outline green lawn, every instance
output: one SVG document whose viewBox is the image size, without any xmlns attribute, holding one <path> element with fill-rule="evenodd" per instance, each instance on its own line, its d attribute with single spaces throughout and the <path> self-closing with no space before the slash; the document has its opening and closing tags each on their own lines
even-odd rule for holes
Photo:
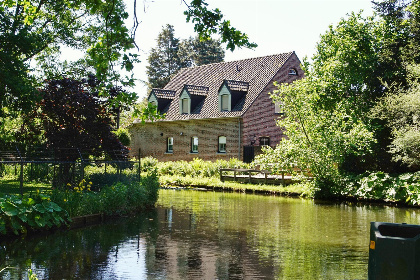
<svg viewBox="0 0 420 280">
<path fill-rule="evenodd" d="M 19 180 L 13 179 L 8 179 L 0 178 L 0 195 L 5 194 L 20 194 L 20 184 Z M 24 182 L 23 187 L 23 192 L 26 193 L 33 192 L 37 190 L 48 190 L 52 187 L 47 183 L 33 182 Z"/>
</svg>

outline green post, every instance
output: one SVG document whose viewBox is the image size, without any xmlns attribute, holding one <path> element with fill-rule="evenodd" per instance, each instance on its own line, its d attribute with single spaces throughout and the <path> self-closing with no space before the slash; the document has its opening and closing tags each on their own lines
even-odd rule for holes
<svg viewBox="0 0 420 280">
<path fill-rule="evenodd" d="M 20 193 L 22 197 L 23 195 L 23 160 L 21 160 L 20 175 Z"/>
</svg>

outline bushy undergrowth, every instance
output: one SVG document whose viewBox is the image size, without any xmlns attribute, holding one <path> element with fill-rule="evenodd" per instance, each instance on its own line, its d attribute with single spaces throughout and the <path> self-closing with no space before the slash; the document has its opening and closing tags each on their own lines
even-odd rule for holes
<svg viewBox="0 0 420 280">
<path fill-rule="evenodd" d="M 49 229 L 67 224 L 68 220 L 68 213 L 56 203 L 52 201 L 50 196 L 47 194 L 38 192 L 34 194 L 25 194 L 24 196 L 10 195 L 0 197 L 0 234 L 7 235 L 13 233 L 17 235 L 25 233 L 31 230 Z"/>
<path fill-rule="evenodd" d="M 347 197 L 353 197 L 361 199 L 370 199 L 406 203 L 410 205 L 420 205 L 420 172 L 400 174 L 395 176 L 382 172 L 376 172 L 374 173 L 368 173 L 354 176 L 350 175 L 344 178 L 343 182 L 343 186 L 339 195 Z"/>
<path fill-rule="evenodd" d="M 73 187 L 67 190 L 53 190 L 51 198 L 61 207 L 67 211 L 71 217 L 93 214 L 100 214 L 113 215 L 124 214 L 142 209 L 146 207 L 154 205 L 158 197 L 159 182 L 156 173 L 151 172 L 141 178 L 140 182 L 136 181 L 126 182 L 120 182 L 110 185 L 105 185 L 97 192 L 91 190 L 91 182 L 86 183 L 82 181 L 81 185 Z"/>
<path fill-rule="evenodd" d="M 249 168 L 249 164 L 244 163 L 241 161 L 233 158 L 228 161 L 224 160 L 218 160 L 214 162 L 201 160 L 203 159 L 196 158 L 192 161 L 175 161 L 159 162 L 154 158 L 150 157 L 146 157 L 141 160 L 141 165 L 142 171 L 157 170 L 159 175 L 181 176 L 202 177 L 212 177 L 219 176 L 219 168 Z"/>
</svg>

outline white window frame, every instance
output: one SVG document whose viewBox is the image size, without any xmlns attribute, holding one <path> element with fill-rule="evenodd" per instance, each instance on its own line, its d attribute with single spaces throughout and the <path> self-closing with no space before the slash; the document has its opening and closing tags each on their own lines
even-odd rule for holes
<svg viewBox="0 0 420 280">
<path fill-rule="evenodd" d="M 280 101 L 276 101 L 274 102 L 275 108 L 275 113 L 277 114 L 284 115 L 284 104 Z"/>
<path fill-rule="evenodd" d="M 268 136 L 263 136 L 259 137 L 259 145 L 262 146 L 269 146 L 270 144 L 270 137 Z M 264 140 L 264 143 L 260 143 L 263 141 L 261 141 L 262 139 L 267 140 L 268 143 L 266 144 Z"/>
<path fill-rule="evenodd" d="M 228 94 L 224 94 L 222 95 L 221 96 L 221 111 L 229 111 L 229 102 L 230 96 Z"/>
<path fill-rule="evenodd" d="M 218 139 L 218 153 L 226 153 L 226 143 L 227 141 L 226 136 L 219 136 Z"/>
<path fill-rule="evenodd" d="M 219 92 L 218 97 L 218 106 L 219 112 L 228 112 L 232 110 L 231 105 L 231 95 L 229 89 L 224 85 Z M 227 96 L 228 100 L 227 99 L 227 104 L 224 104 L 222 101 L 223 98 L 227 98 L 223 96 Z M 222 106 L 222 103 L 223 103 L 223 105 L 227 105 L 226 106 Z M 225 109 L 222 108 L 225 107 Z"/>
<path fill-rule="evenodd" d="M 293 68 L 290 68 L 288 74 L 291 75 L 297 75 L 297 70 Z"/>
<path fill-rule="evenodd" d="M 189 100 L 188 98 L 184 98 L 182 99 L 181 100 L 181 113 L 184 114 L 189 114 Z"/>
<path fill-rule="evenodd" d="M 198 153 L 198 138 L 197 136 L 193 136 L 192 138 L 191 136 L 191 153 Z"/>
<path fill-rule="evenodd" d="M 169 153 L 173 153 L 173 148 L 174 142 L 173 137 L 168 137 L 167 140 L 167 148 L 166 152 Z"/>
</svg>

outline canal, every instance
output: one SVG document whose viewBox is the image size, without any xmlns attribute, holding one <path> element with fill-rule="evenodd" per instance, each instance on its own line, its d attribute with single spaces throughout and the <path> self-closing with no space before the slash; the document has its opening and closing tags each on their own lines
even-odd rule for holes
<svg viewBox="0 0 420 280">
<path fill-rule="evenodd" d="M 367 279 L 370 221 L 399 223 L 420 224 L 420 209 L 401 208 L 343 203 L 320 202 L 304 199 L 245 194 L 187 190 L 161 190 L 156 209 L 139 215 L 121 218 L 85 228 L 5 242 L 0 240 L 0 279 L 26 279 L 29 267 L 41 279 Z"/>
</svg>

